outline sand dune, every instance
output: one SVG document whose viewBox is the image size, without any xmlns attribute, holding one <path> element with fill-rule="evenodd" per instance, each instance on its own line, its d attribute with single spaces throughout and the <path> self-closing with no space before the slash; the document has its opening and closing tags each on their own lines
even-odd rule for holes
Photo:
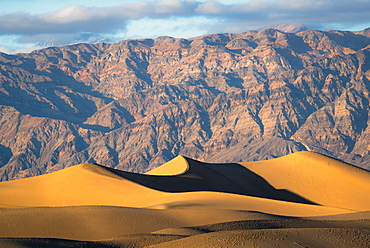
<svg viewBox="0 0 370 248">
<path fill-rule="evenodd" d="M 264 178 L 270 184 L 274 187 L 280 189 L 286 189 L 318 204 L 322 205 L 362 211 L 370 210 L 370 173 L 364 170 L 317 153 L 309 152 L 299 152 L 275 159 L 250 163 L 242 163 L 243 166 Z"/>
<path fill-rule="evenodd" d="M 213 164 L 204 163 L 181 156 L 145 174 L 138 174 L 121 171 L 94 164 L 81 164 L 52 173 L 40 176 L 0 183 L 0 238 L 0 244 L 6 244 L 10 246 L 47 243 L 56 245 L 66 240 L 72 244 L 86 242 L 87 247 L 101 244 L 107 247 L 118 245 L 124 247 L 128 245 L 133 246 L 156 245 L 160 247 L 168 247 L 200 245 L 199 240 L 223 240 L 218 246 L 210 241 L 213 247 L 222 247 L 222 242 L 229 242 L 232 237 L 241 237 L 234 245 L 259 244 L 258 239 L 250 238 L 246 244 L 243 240 L 249 237 L 282 235 L 289 238 L 277 244 L 284 246 L 289 244 L 330 246 L 339 241 L 335 234 L 339 228 L 358 234 L 360 241 L 352 245 L 361 248 L 365 234 L 369 234 L 370 188 L 370 173 L 353 166 L 313 152 L 300 152 L 272 160 L 245 163 Z M 325 241 L 316 234 L 319 228 L 328 233 Z M 298 234 L 287 230 L 274 230 L 279 228 L 292 229 L 300 228 Z M 213 231 L 203 225 L 213 225 Z M 298 217 L 302 222 L 297 225 Z M 255 228 L 250 227 L 253 221 Z"/>
</svg>

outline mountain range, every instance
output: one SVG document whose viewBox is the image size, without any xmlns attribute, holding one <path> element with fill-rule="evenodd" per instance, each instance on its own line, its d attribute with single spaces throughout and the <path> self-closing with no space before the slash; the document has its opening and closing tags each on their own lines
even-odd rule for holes
<svg viewBox="0 0 370 248">
<path fill-rule="evenodd" d="M 273 28 L 236 34 L 215 34 L 186 39 L 167 37 L 152 39 L 125 40 L 115 44 L 79 44 L 67 46 L 46 48 L 25 54 L 0 54 L 0 179 L 4 181 L 43 174 L 86 162 L 95 163 L 122 170 L 142 173 L 150 170 L 177 156 L 182 155 L 209 162 L 224 162 L 252 161 L 274 158 L 298 151 L 308 150 L 325 154 L 366 169 L 370 169 L 370 125 L 369 106 L 370 76 L 370 29 L 356 32 L 306 30 L 295 33 L 285 33 Z"/>
</svg>

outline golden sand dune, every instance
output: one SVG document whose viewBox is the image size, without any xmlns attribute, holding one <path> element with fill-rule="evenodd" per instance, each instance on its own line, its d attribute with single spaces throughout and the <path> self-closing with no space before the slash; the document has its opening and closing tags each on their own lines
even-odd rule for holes
<svg viewBox="0 0 370 248">
<path fill-rule="evenodd" d="M 311 152 L 299 152 L 275 159 L 250 163 L 242 163 L 242 165 L 265 179 L 270 184 L 274 187 L 280 189 L 286 189 L 293 193 L 298 194 L 302 197 L 321 205 L 363 211 L 370 210 L 370 173 L 364 170 L 317 153 Z"/>
<path fill-rule="evenodd" d="M 330 208 L 333 213 L 345 213 L 355 211 L 365 211 L 370 210 L 370 173 L 352 166 L 316 153 L 308 152 L 301 152 L 276 159 L 266 161 L 228 164 L 209 164 L 200 162 L 180 156 L 145 175 L 126 172 L 108 168 L 94 164 L 81 164 L 56 172 L 36 177 L 0 183 L 0 205 L 8 207 L 98 205 L 133 207 L 184 208 L 207 208 L 253 210 L 258 210 L 259 205 L 271 206 L 270 210 L 264 208 L 264 212 L 275 214 L 288 214 L 279 212 L 283 206 L 303 209 L 302 215 L 316 215 L 316 208 L 321 210 L 327 215 L 326 209 Z M 315 214 L 309 214 L 312 208 Z M 171 171 L 175 175 L 169 175 Z M 257 204 L 257 207 L 249 207 Z M 279 206 L 277 210 L 274 205 Z"/>
<path fill-rule="evenodd" d="M 159 247 L 200 246 L 199 240 L 216 239 L 228 243 L 233 236 L 244 237 L 234 245 L 242 244 L 246 237 L 260 235 L 267 232 L 273 236 L 282 235 L 289 238 L 279 244 L 283 246 L 296 242 L 301 245 L 317 242 L 323 246 L 330 246 L 336 242 L 334 233 L 340 228 L 355 230 L 361 237 L 369 234 L 370 190 L 370 172 L 313 152 L 300 152 L 272 160 L 255 162 L 222 164 L 208 164 L 180 156 L 156 169 L 144 174 L 138 174 L 121 171 L 94 164 L 81 164 L 52 173 L 36 177 L 0 183 L 0 237 L 8 238 L 0 240 L 0 245 L 14 246 L 42 242 L 58 245 L 63 238 L 73 243 L 84 242 L 89 246 L 102 245 L 109 247 L 113 245 L 130 246 L 158 245 Z M 328 239 L 323 241 L 306 238 L 299 240 L 296 236 L 310 237 L 315 234 L 318 227 L 330 233 Z M 299 228 L 303 233 L 289 236 L 289 232 L 270 229 L 283 228 Z M 298 225 L 292 217 L 299 217 L 302 222 Z M 256 243 L 258 240 L 250 239 L 246 244 Z M 203 225 L 214 225 L 211 229 Z M 248 226 L 253 222 L 255 227 Z"/>
</svg>

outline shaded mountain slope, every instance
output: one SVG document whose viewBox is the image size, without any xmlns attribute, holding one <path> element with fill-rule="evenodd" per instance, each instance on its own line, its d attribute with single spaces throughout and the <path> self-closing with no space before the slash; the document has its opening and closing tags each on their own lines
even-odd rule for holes
<svg viewBox="0 0 370 248">
<path fill-rule="evenodd" d="M 217 34 L 185 39 L 162 37 L 155 39 L 127 40 L 114 44 L 84 44 L 39 50 L 31 53 L 14 55 L 0 54 L 0 179 L 7 180 L 42 174 L 85 162 L 96 163 L 133 172 L 146 172 L 181 154 L 188 157 L 210 162 L 222 162 L 253 161 L 279 157 L 296 151 L 311 150 L 335 157 L 364 168 L 369 168 L 369 123 L 370 35 L 368 31 L 352 32 L 306 30 L 298 33 L 285 33 L 272 29 L 235 34 Z"/>
</svg>

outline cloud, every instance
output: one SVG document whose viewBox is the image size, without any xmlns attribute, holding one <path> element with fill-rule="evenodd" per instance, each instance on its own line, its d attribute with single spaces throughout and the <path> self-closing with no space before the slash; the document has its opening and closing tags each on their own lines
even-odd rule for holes
<svg viewBox="0 0 370 248">
<path fill-rule="evenodd" d="M 321 0 L 313 0 L 309 1 L 303 0 L 251 0 L 243 3 L 233 4 L 223 4 L 219 2 L 209 1 L 199 4 L 195 11 L 199 14 L 210 15 L 236 20 L 249 20 L 251 15 L 252 17 L 259 16 L 258 20 L 267 17 L 273 21 L 277 21 L 282 17 L 295 19 L 299 18 L 304 19 L 308 18 L 309 23 L 314 21 L 309 17 L 314 16 L 319 17 L 316 21 L 318 24 L 322 20 L 326 20 L 328 16 L 334 21 L 346 22 L 347 19 L 338 18 L 337 15 L 346 15 L 349 19 L 356 18 L 357 14 L 370 14 L 370 2 L 366 0 L 354 0 L 350 1 L 342 0 L 329 0 L 325 1 Z M 365 20 L 359 18 L 360 22 Z"/>
<path fill-rule="evenodd" d="M 10 14 L 0 15 L 0 34 L 15 34 L 28 35 L 65 33 L 86 32 L 111 32 L 115 29 L 120 28 L 124 28 L 126 24 L 126 18 L 119 18 L 109 15 L 109 11 L 96 11 L 80 6 L 70 6 L 59 11 L 45 14 L 46 15 L 32 15 L 20 12 Z"/>
<path fill-rule="evenodd" d="M 218 15 L 227 12 L 227 6 L 222 4 L 218 2 L 210 1 L 211 2 L 207 2 L 200 4 L 199 5 L 195 10 L 196 13 L 208 15 Z"/>
<path fill-rule="evenodd" d="M 0 34 L 23 34 L 28 35 L 32 34 L 49 33 L 97 32 L 108 33 L 118 29 L 124 29 L 128 21 L 143 18 L 167 18 L 175 16 L 190 16 L 194 15 L 194 6 L 198 5 L 193 1 L 169 0 L 163 0 L 155 3 L 147 2 L 140 2 L 118 6 L 102 7 L 87 7 L 76 5 L 66 7 L 59 10 L 43 14 L 32 15 L 27 13 L 21 12 L 0 15 Z"/>
<path fill-rule="evenodd" d="M 192 14 L 193 10 L 193 3 L 188 1 L 186 2 L 179 0 L 163 0 L 163 1 L 156 3 L 158 4 L 153 4 L 155 14 L 167 15 L 168 13 L 169 15 L 178 14 L 183 15 L 188 13 Z"/>
<path fill-rule="evenodd" d="M 301 23 L 310 28 L 321 29 L 329 29 L 333 27 L 341 27 L 345 29 L 361 25 L 370 24 L 369 18 L 370 14 L 370 0 L 310 0 L 253 0 L 228 3 L 226 0 L 213 1 L 181 0 L 163 0 L 154 2 L 143 1 L 115 6 L 101 7 L 89 7 L 77 5 L 73 5 L 54 11 L 42 14 L 31 14 L 23 12 L 0 14 L 0 35 L 21 35 L 19 42 L 35 39 L 39 36 L 72 36 L 81 33 L 106 34 L 124 33 L 131 22 L 143 19 L 163 20 L 164 26 L 171 26 L 172 30 L 176 28 L 165 23 L 178 18 L 207 18 L 215 21 L 215 26 L 209 25 L 205 32 L 239 32 L 262 27 L 267 25 L 283 23 Z M 161 35 L 172 35 L 166 32 Z M 151 27 L 144 27 L 145 31 Z"/>
<path fill-rule="evenodd" d="M 100 13 L 93 8 L 88 8 L 81 6 L 76 5 L 72 6 L 69 6 L 62 9 L 58 11 L 46 14 L 41 17 L 45 20 L 45 21 L 50 23 L 61 24 L 77 22 L 90 20 L 90 19 L 94 18 L 98 18 L 98 19 L 102 18 L 101 13 L 102 15 L 101 11 Z M 106 17 L 106 15 L 102 17 Z"/>
</svg>

